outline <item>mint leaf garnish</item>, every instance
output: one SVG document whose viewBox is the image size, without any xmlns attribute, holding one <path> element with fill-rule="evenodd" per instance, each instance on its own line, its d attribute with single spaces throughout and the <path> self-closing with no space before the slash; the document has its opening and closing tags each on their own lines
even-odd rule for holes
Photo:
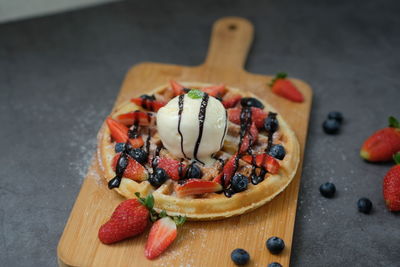
<svg viewBox="0 0 400 267">
<path fill-rule="evenodd" d="M 202 91 L 195 89 L 193 89 L 189 91 L 187 95 L 191 98 L 194 99 L 198 99 L 202 98 L 204 93 Z"/>
</svg>

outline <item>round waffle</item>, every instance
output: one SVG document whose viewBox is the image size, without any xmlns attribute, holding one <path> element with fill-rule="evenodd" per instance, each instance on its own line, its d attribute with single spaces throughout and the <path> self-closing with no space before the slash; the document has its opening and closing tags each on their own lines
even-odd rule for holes
<svg viewBox="0 0 400 267">
<path fill-rule="evenodd" d="M 193 220 L 210 220 L 221 219 L 241 214 L 256 209 L 271 200 L 286 188 L 296 173 L 300 157 L 300 151 L 299 144 L 295 135 L 283 118 L 278 114 L 279 128 L 272 136 L 272 143 L 284 145 L 286 154 L 283 160 L 278 160 L 280 167 L 276 174 L 267 173 L 264 180 L 255 185 L 249 182 L 247 190 L 233 194 L 230 198 L 221 192 L 182 197 L 178 197 L 175 191 L 178 182 L 170 179 L 158 188 L 154 188 L 147 180 L 137 181 L 123 177 L 119 187 L 112 189 L 127 198 L 134 198 L 137 191 L 142 195 L 153 194 L 155 201 L 155 209 L 159 211 L 164 210 L 170 215 L 181 215 Z M 221 161 L 226 161 L 238 151 L 240 125 L 229 122 L 227 133 L 222 149 L 215 154 L 220 160 L 215 162 L 210 168 L 203 167 L 204 179 L 210 180 L 222 170 Z M 107 182 L 117 176 L 112 167 L 112 161 L 116 153 L 114 149 L 115 143 L 111 137 L 110 130 L 104 122 L 98 136 L 98 155 L 99 165 Z M 161 141 L 159 137 L 155 126 L 148 126 L 152 129 L 142 129 L 143 137 L 147 139 L 146 134 L 150 133 L 149 156 L 151 157 Z M 157 100 L 168 101 L 174 97 L 171 87 L 166 84 L 155 89 L 149 94 L 154 94 Z M 142 107 L 130 102 L 126 102 L 115 108 L 110 116 L 115 119 L 118 115 L 138 110 L 144 110 Z M 254 150 L 262 151 L 268 143 L 268 136 L 267 132 L 260 130 Z M 249 177 L 252 170 L 252 164 L 240 159 L 237 171 Z M 257 98 L 254 94 L 226 86 L 224 97 L 229 94 Z M 181 82 L 185 88 L 204 88 L 212 85 L 198 82 Z M 277 113 L 271 105 L 259 99 L 265 106 L 264 111 Z M 165 148 L 160 151 L 160 156 L 174 158 Z M 189 161 L 184 162 L 188 165 Z"/>
</svg>

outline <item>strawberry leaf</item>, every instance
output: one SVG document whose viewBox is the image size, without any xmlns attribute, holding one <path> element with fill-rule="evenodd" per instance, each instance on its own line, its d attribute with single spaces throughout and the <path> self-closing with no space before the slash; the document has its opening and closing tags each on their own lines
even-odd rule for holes
<svg viewBox="0 0 400 267">
<path fill-rule="evenodd" d="M 165 210 L 162 210 L 159 215 L 160 218 L 167 217 L 168 216 Z"/>
<path fill-rule="evenodd" d="M 388 120 L 389 120 L 389 127 L 398 128 L 400 128 L 400 124 L 398 120 L 395 117 L 391 116 L 390 116 Z"/>
<path fill-rule="evenodd" d="M 150 194 L 146 197 L 145 201 L 145 205 L 149 210 L 153 209 L 154 205 L 154 198 L 152 194 Z"/>
<path fill-rule="evenodd" d="M 400 152 L 397 152 L 397 153 L 393 155 L 393 158 L 396 164 L 400 164 Z"/>
<path fill-rule="evenodd" d="M 287 73 L 283 72 L 280 72 L 276 74 L 276 75 L 269 85 L 271 87 L 273 86 L 276 81 L 280 79 L 284 79 L 287 78 L 288 74 L 287 76 Z"/>
<path fill-rule="evenodd" d="M 173 219 L 176 225 L 179 226 L 184 224 L 186 220 L 186 216 L 177 216 L 173 217 Z"/>
</svg>

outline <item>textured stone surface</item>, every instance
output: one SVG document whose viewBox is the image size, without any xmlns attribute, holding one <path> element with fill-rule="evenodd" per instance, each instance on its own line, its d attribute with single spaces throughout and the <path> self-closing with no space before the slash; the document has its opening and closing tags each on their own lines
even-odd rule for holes
<svg viewBox="0 0 400 267">
<path fill-rule="evenodd" d="M 390 115 L 400 116 L 399 100 L 400 96 L 400 4 L 396 1 L 217 1 L 205 1 L 188 4 L 178 0 L 166 1 L 133 1 L 113 4 L 54 16 L 0 25 L 0 241 L 0 262 L 6 266 L 55 266 L 57 243 L 78 192 L 96 145 L 96 132 L 111 108 L 127 69 L 138 62 L 149 61 L 193 65 L 201 63 L 205 57 L 212 23 L 221 16 L 232 15 L 244 16 L 254 22 L 256 33 L 255 40 L 246 67 L 251 72 L 270 74 L 283 70 L 310 83 L 315 93 L 296 223 L 291 266 L 399 266 L 400 259 L 399 246 L 399 215 L 386 211 L 381 194 L 381 181 L 390 164 L 367 164 L 358 157 L 358 150 L 363 140 L 374 130 L 386 125 L 386 118 Z M 332 110 L 341 110 L 346 118 L 340 135 L 329 136 L 322 133 L 321 125 L 327 113 Z M 338 191 L 335 199 L 324 199 L 319 195 L 318 186 L 325 181 L 334 181 Z M 361 197 L 369 197 L 374 205 L 372 215 L 357 213 L 356 201 Z M 257 263 L 263 267 L 268 263 Z"/>
</svg>

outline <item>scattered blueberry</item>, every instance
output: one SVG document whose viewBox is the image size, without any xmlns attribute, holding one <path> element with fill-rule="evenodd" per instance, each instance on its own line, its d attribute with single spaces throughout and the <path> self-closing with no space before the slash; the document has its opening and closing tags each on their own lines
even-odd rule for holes
<svg viewBox="0 0 400 267">
<path fill-rule="evenodd" d="M 277 114 L 272 112 L 271 111 L 266 119 L 265 117 L 264 123 L 264 127 L 266 131 L 271 132 L 275 132 L 279 127 L 279 123 L 276 117 Z"/>
<path fill-rule="evenodd" d="M 202 172 L 199 166 L 195 164 L 190 164 L 192 165 L 189 165 L 187 172 L 186 170 L 185 178 L 201 178 L 202 176 Z"/>
<path fill-rule="evenodd" d="M 332 119 L 328 119 L 324 121 L 322 126 L 325 133 L 330 134 L 334 134 L 338 133 L 338 132 L 340 128 L 340 123 L 336 120 Z"/>
<path fill-rule="evenodd" d="M 257 99 L 252 97 L 246 97 L 241 99 L 241 106 L 244 107 L 254 107 L 262 109 L 264 109 L 264 105 Z"/>
<path fill-rule="evenodd" d="M 273 262 L 269 264 L 268 267 L 281 267 L 283 266 L 279 263 L 277 262 Z"/>
<path fill-rule="evenodd" d="M 285 148 L 280 144 L 276 144 L 274 145 L 273 145 L 268 153 L 271 156 L 277 159 L 282 160 L 284 159 L 286 152 L 285 153 Z"/>
<path fill-rule="evenodd" d="M 231 258 L 233 262 L 237 265 L 243 265 L 247 264 L 250 258 L 250 256 L 248 252 L 243 249 L 238 248 L 238 249 L 233 250 L 231 254 Z"/>
<path fill-rule="evenodd" d="M 336 111 L 332 111 L 328 113 L 328 119 L 332 119 L 338 121 L 340 124 L 343 120 L 343 116 L 341 112 Z"/>
<path fill-rule="evenodd" d="M 266 245 L 269 251 L 273 254 L 277 254 L 281 253 L 285 246 L 285 244 L 283 240 L 281 238 L 277 237 L 274 236 L 274 237 L 269 238 L 266 243 Z"/>
<path fill-rule="evenodd" d="M 166 180 L 167 180 L 168 176 L 164 169 L 160 168 L 156 168 L 153 174 L 151 174 L 148 180 L 152 186 L 157 187 L 161 186 Z"/>
<path fill-rule="evenodd" d="M 232 178 L 231 185 L 232 189 L 236 192 L 241 192 L 246 190 L 248 185 L 248 179 L 245 175 L 238 173 L 236 173 Z"/>
<path fill-rule="evenodd" d="M 332 198 L 334 195 L 336 191 L 336 188 L 334 184 L 329 182 L 326 182 L 320 186 L 319 190 L 322 196 L 326 197 L 327 198 Z"/>
<path fill-rule="evenodd" d="M 130 156 L 134 159 L 141 164 L 145 164 L 147 162 L 148 158 L 148 153 L 142 149 L 138 148 L 134 148 L 128 151 L 129 156 Z"/>
<path fill-rule="evenodd" d="M 152 100 L 156 100 L 154 95 L 150 95 L 144 94 L 145 95 L 141 95 L 140 98 L 147 100 L 154 101 Z"/>
<path fill-rule="evenodd" d="M 358 208 L 359 212 L 366 213 L 364 214 L 369 214 L 372 208 L 372 202 L 367 198 L 360 198 L 357 203 Z"/>
<path fill-rule="evenodd" d="M 116 143 L 115 147 L 115 151 L 116 153 L 123 152 L 125 149 L 125 143 Z"/>
</svg>

